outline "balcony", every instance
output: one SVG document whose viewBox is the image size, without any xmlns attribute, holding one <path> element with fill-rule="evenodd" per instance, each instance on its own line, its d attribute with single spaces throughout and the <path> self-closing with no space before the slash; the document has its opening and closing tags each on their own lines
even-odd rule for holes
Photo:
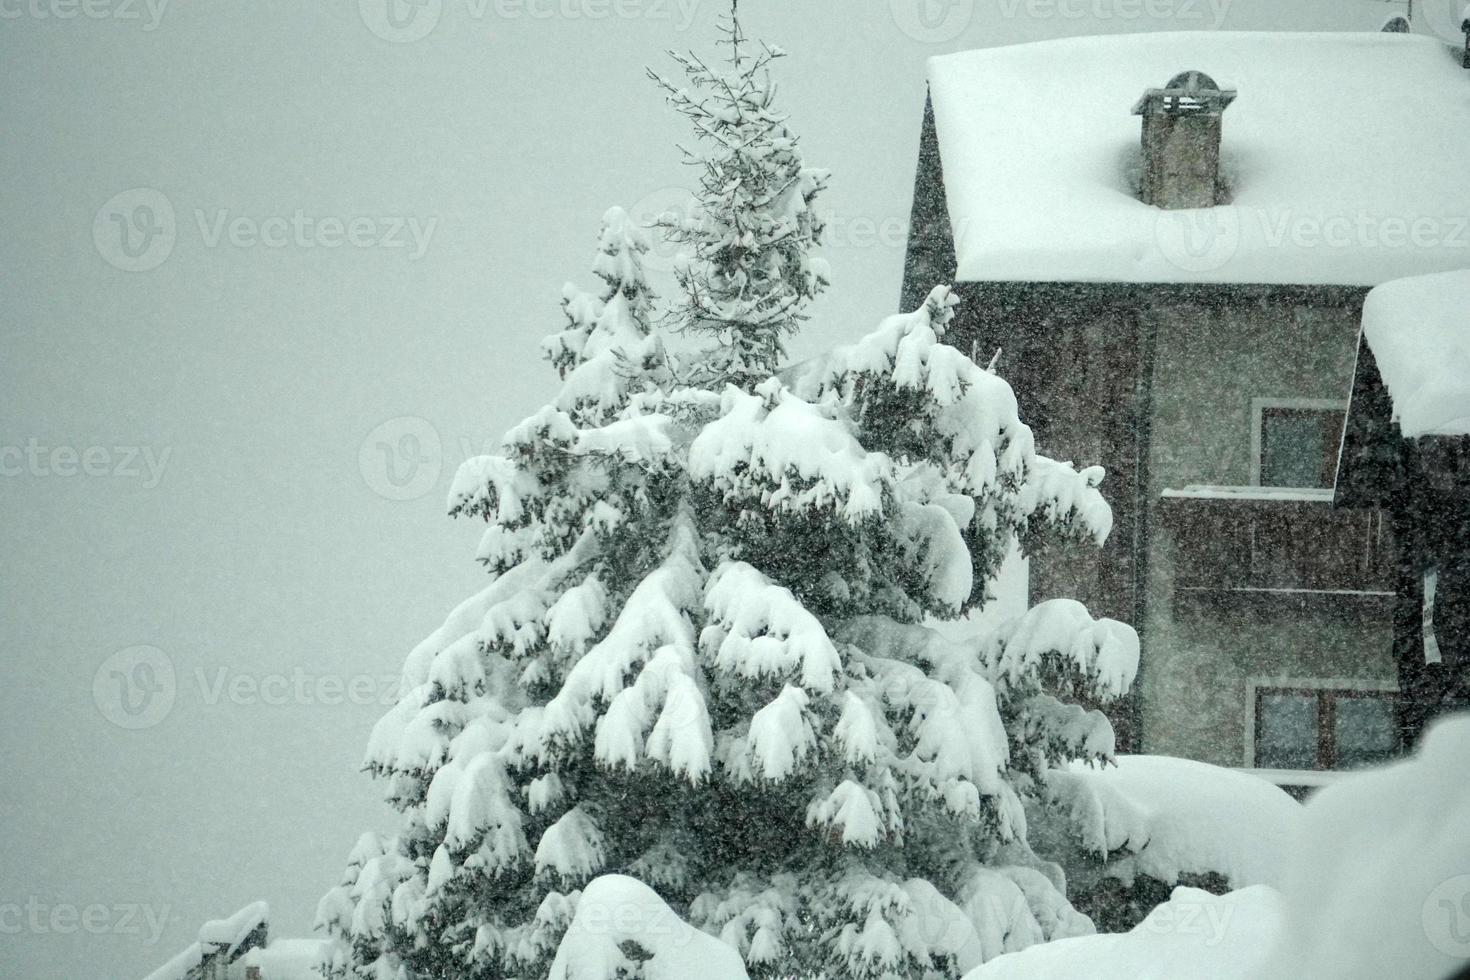
<svg viewBox="0 0 1470 980">
<path fill-rule="evenodd" d="M 1162 491 L 1161 520 L 1175 540 L 1175 593 L 1215 593 L 1391 597 L 1394 593 L 1394 549 L 1390 529 L 1378 510 L 1334 510 L 1331 489 L 1291 489 L 1267 487 L 1190 487 Z"/>
</svg>

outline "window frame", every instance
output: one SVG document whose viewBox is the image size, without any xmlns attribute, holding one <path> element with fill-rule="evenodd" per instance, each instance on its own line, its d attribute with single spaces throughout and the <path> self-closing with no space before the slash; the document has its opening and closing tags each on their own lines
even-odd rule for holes
<svg viewBox="0 0 1470 980">
<path fill-rule="evenodd" d="M 1266 413 L 1271 410 L 1334 411 L 1342 414 L 1344 421 L 1349 407 L 1347 401 L 1338 399 L 1287 397 L 1259 397 L 1251 399 L 1251 431 L 1250 486 L 1271 486 L 1277 489 L 1323 489 L 1317 488 L 1278 487 L 1262 483 L 1263 451 L 1265 447 L 1264 422 Z M 1335 476 L 1345 424 L 1339 432 L 1337 457 L 1323 460 L 1324 474 L 1329 466 Z M 1331 489 L 1335 480 L 1327 482 L 1326 488 Z"/>
<path fill-rule="evenodd" d="M 1341 698 L 1380 698 L 1390 701 L 1390 706 L 1395 707 L 1400 691 L 1396 681 L 1344 678 L 1304 678 L 1287 676 L 1250 678 L 1246 685 L 1245 768 L 1258 769 L 1256 753 L 1260 735 L 1261 714 L 1259 707 L 1262 696 L 1272 694 L 1290 694 L 1317 696 L 1317 766 L 1307 772 L 1339 772 L 1336 748 L 1335 721 L 1336 701 Z"/>
</svg>

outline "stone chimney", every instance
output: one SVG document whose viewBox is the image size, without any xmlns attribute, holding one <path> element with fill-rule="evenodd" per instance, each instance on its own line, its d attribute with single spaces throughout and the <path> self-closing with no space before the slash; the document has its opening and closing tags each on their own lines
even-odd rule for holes
<svg viewBox="0 0 1470 980">
<path fill-rule="evenodd" d="M 1225 195 L 1220 170 L 1220 155 L 1223 111 L 1237 97 L 1234 90 L 1222 91 L 1210 77 L 1198 71 L 1186 71 L 1175 76 L 1161 89 L 1148 89 L 1131 110 L 1142 117 L 1143 170 L 1140 195 L 1145 203 L 1166 209 L 1204 208 L 1225 202 Z"/>
<path fill-rule="evenodd" d="M 1467 4 L 1463 12 L 1460 27 L 1461 31 L 1465 34 L 1465 46 L 1461 58 L 1463 67 L 1470 70 L 1470 4 Z"/>
</svg>

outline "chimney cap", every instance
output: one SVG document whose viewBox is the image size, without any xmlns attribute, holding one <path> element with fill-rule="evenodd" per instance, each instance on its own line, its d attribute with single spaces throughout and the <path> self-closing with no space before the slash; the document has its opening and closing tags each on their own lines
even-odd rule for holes
<svg viewBox="0 0 1470 980">
<path fill-rule="evenodd" d="M 1194 92 L 1220 92 L 1219 86 L 1210 76 L 1203 72 L 1196 70 L 1188 70 L 1175 75 L 1165 86 L 1165 90 L 1174 91 L 1174 90 Z"/>
<path fill-rule="evenodd" d="M 1198 70 L 1187 70 L 1177 74 L 1162 88 L 1148 89 L 1134 106 L 1131 113 L 1138 115 L 1161 113 L 1183 115 L 1222 112 L 1237 96 L 1236 90 L 1222 90 L 1210 76 Z"/>
</svg>

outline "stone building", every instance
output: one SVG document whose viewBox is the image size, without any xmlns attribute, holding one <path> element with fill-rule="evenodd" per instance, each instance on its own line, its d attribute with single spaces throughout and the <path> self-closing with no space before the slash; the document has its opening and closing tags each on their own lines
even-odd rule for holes
<svg viewBox="0 0 1470 980">
<path fill-rule="evenodd" d="M 964 301 L 950 339 L 1010 380 L 1042 451 L 1055 458 L 1103 465 L 1116 528 L 1101 555 L 1047 552 L 1031 562 L 1033 596 L 1069 595 L 1138 628 L 1144 652 L 1135 694 L 1112 713 L 1125 750 L 1190 757 L 1221 765 L 1289 770 L 1337 769 L 1376 761 L 1397 750 L 1393 624 L 1397 578 L 1391 519 L 1380 507 L 1333 509 L 1333 489 L 1365 294 L 1387 279 L 1470 266 L 1470 76 L 1446 42 L 1414 33 L 1311 34 L 1176 32 L 1069 39 L 962 53 L 931 60 L 902 304 L 913 309 L 932 283 L 954 281 Z"/>
</svg>

